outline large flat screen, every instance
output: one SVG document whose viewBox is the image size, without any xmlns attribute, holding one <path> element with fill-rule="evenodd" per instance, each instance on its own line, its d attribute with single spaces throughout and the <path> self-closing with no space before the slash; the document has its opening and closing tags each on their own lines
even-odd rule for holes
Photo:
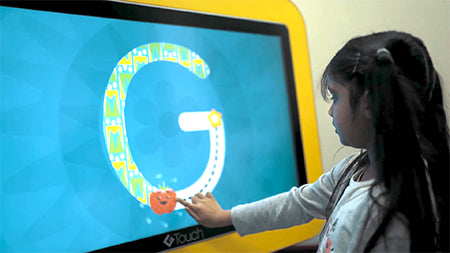
<svg viewBox="0 0 450 253">
<path fill-rule="evenodd" d="M 231 232 L 233 228 L 209 229 L 199 226 L 175 200 L 175 196 L 187 199 L 199 192 L 212 192 L 224 209 L 283 192 L 306 181 L 292 69 L 288 32 L 285 25 L 119 2 L 16 2 L 2 1 L 0 8 L 0 46 L 1 142 L 0 185 L 1 189 L 0 252 L 81 252 L 99 250 L 139 250 L 158 251 L 179 247 L 225 233 Z"/>
</svg>

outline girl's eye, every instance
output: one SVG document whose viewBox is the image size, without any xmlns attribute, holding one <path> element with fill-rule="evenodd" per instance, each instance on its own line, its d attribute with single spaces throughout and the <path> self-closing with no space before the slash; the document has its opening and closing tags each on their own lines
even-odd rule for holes
<svg viewBox="0 0 450 253">
<path fill-rule="evenodd" d="M 334 96 L 332 96 L 331 99 L 333 102 L 333 103 L 336 102 L 337 98 Z"/>
</svg>

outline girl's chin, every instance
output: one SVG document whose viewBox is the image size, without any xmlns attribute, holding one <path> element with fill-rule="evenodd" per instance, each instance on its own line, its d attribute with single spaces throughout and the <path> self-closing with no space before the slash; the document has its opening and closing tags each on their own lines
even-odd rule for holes
<svg viewBox="0 0 450 253">
<path fill-rule="evenodd" d="M 351 144 L 350 144 L 343 138 L 342 137 L 338 132 L 336 132 L 339 138 L 340 143 L 345 146 L 351 146 Z"/>
</svg>

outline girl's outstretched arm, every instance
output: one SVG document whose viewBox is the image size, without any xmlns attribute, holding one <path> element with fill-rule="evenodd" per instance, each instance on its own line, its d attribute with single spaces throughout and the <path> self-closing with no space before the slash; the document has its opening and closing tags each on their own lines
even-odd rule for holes
<svg viewBox="0 0 450 253">
<path fill-rule="evenodd" d="M 178 202 L 185 206 L 185 210 L 201 225 L 212 228 L 217 227 L 221 227 L 228 226 L 232 225 L 231 214 L 231 210 L 223 210 L 216 200 L 210 192 L 205 195 L 199 193 L 192 197 L 192 204 L 182 199 L 178 198 L 177 199 Z"/>
</svg>

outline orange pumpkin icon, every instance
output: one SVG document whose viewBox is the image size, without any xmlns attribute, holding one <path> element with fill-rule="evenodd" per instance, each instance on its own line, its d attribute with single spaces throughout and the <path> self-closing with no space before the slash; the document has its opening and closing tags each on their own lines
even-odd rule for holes
<svg viewBox="0 0 450 253">
<path fill-rule="evenodd" d="M 176 204 L 176 195 L 175 191 L 169 188 L 165 188 L 167 189 L 162 189 L 154 191 L 150 194 L 150 205 L 152 209 L 156 214 L 161 215 L 165 213 L 170 213 L 174 211 Z"/>
</svg>

